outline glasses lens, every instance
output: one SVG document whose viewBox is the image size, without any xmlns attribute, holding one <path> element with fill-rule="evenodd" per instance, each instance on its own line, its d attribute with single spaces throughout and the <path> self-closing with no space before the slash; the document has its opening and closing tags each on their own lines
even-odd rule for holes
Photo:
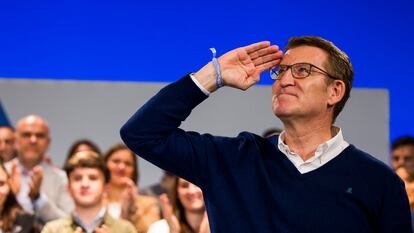
<svg viewBox="0 0 414 233">
<path fill-rule="evenodd" d="M 272 80 L 277 80 L 278 76 L 277 74 L 277 70 L 273 69 L 270 69 L 270 76 Z"/>
<path fill-rule="evenodd" d="M 309 76 L 312 68 L 310 64 L 302 63 L 297 63 L 299 64 L 294 64 L 292 67 L 292 72 L 294 77 L 297 78 L 304 78 Z"/>
<path fill-rule="evenodd" d="M 281 74 L 282 75 L 288 68 L 288 67 L 284 65 L 280 65 L 276 68 L 278 69 L 271 69 L 270 72 L 271 78 L 274 80 L 278 80 Z"/>
</svg>

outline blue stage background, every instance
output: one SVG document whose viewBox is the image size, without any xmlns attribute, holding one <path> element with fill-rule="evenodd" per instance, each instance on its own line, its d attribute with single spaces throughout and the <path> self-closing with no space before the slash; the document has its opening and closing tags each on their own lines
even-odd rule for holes
<svg viewBox="0 0 414 233">
<path fill-rule="evenodd" d="M 414 126 L 412 118 L 414 75 L 413 63 L 414 1 L 392 1 L 240 1 L 104 1 L 49 1 L 21 0 L 23 1 L 1 1 L 0 12 L 0 77 L 13 78 L 156 82 L 171 82 L 188 72 L 196 70 L 211 59 L 209 47 L 215 47 L 220 54 L 233 48 L 262 40 L 268 40 L 283 47 L 290 36 L 299 35 L 319 35 L 332 41 L 350 56 L 355 69 L 355 87 L 364 88 L 387 88 L 390 94 L 390 139 L 405 134 L 414 135 Z M 264 73 L 260 85 L 270 85 L 271 81 L 268 75 Z"/>
</svg>

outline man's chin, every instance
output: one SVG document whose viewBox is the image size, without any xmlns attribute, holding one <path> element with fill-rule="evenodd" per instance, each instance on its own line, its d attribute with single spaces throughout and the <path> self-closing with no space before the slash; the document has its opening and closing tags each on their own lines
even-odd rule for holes
<svg viewBox="0 0 414 233">
<path fill-rule="evenodd" d="M 41 156 L 41 153 L 37 151 L 25 151 L 27 152 L 23 152 L 23 156 L 26 158 L 37 158 Z"/>
<path fill-rule="evenodd" d="M 275 116 L 276 116 L 280 119 L 285 119 L 291 116 L 292 115 L 291 112 L 287 111 L 279 110 L 275 110 L 274 112 Z"/>
<path fill-rule="evenodd" d="M 78 207 L 85 208 L 90 208 L 95 207 L 101 203 L 96 201 L 82 200 L 77 200 L 79 201 L 75 201 L 75 202 Z"/>
</svg>

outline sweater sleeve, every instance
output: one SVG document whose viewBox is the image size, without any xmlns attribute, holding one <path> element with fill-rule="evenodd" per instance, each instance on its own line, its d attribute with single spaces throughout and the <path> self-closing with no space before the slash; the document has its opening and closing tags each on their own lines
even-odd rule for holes
<svg viewBox="0 0 414 233">
<path fill-rule="evenodd" d="M 382 207 L 379 214 L 379 221 L 378 232 L 383 233 L 393 233 L 397 232 L 404 233 L 412 233 L 411 223 L 411 219 L 407 195 L 405 189 L 404 184 L 401 179 L 394 174 L 393 175 L 390 180 L 383 182 L 387 182 L 386 188 L 384 191 L 383 198 Z"/>
<path fill-rule="evenodd" d="M 213 157 L 218 154 L 217 147 L 217 138 L 210 135 L 203 135 L 193 132 L 186 132 L 178 128 L 182 122 L 187 118 L 195 107 L 207 98 L 207 97 L 196 85 L 191 79 L 189 74 L 176 82 L 165 87 L 140 108 L 124 125 L 121 129 L 120 133 L 122 138 L 128 147 L 141 157 L 161 168 L 171 172 L 201 187 L 201 179 L 207 179 L 206 170 L 208 166 L 208 157 Z"/>
</svg>

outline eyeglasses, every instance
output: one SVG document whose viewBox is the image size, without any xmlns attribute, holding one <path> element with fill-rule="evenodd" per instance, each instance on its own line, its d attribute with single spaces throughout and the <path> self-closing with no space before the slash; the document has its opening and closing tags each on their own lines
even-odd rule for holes
<svg viewBox="0 0 414 233">
<path fill-rule="evenodd" d="M 288 70 L 291 69 L 291 73 L 294 79 L 302 79 L 308 77 L 311 73 L 313 68 L 317 69 L 320 73 L 324 74 L 329 77 L 333 79 L 338 79 L 322 69 L 312 64 L 308 63 L 295 63 L 297 64 L 287 65 L 279 65 L 277 70 L 273 69 L 270 69 L 270 73 L 271 79 L 276 80 L 280 80 L 281 75 Z"/>
</svg>

